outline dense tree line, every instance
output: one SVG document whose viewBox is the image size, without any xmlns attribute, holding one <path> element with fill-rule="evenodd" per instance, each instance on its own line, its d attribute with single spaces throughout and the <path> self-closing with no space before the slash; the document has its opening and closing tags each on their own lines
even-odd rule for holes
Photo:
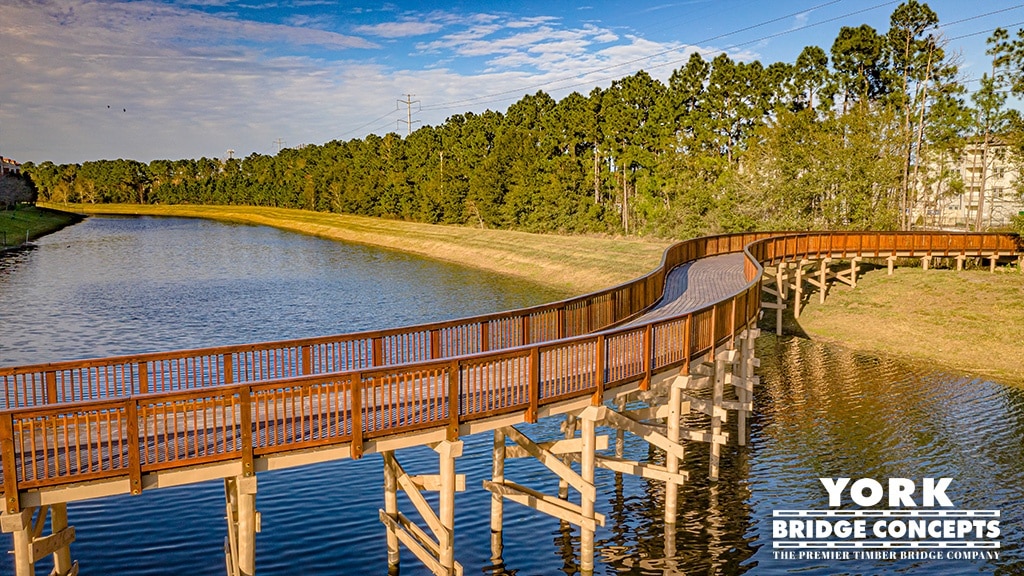
<svg viewBox="0 0 1024 576">
<path fill-rule="evenodd" d="M 548 232 L 645 234 L 679 237 L 756 228 L 897 228 L 909 226 L 909 206 L 959 191 L 954 176 L 937 177 L 921 167 L 937 159 L 962 154 L 965 143 L 1019 133 L 1019 114 L 1006 108 L 1006 93 L 1024 94 L 1024 81 L 1019 72 L 1024 53 L 1024 31 L 1014 40 L 1001 29 L 990 40 L 993 68 L 970 99 L 937 29 L 938 17 L 927 5 L 910 0 L 892 12 L 889 31 L 880 33 L 868 25 L 841 28 L 829 52 L 814 45 L 804 49 L 794 63 L 737 62 L 724 53 L 708 60 L 696 53 L 664 83 L 641 71 L 586 94 L 573 93 L 557 102 L 542 91 L 524 97 L 502 112 L 456 114 L 439 126 L 425 126 L 404 138 L 394 133 L 283 150 L 274 156 L 254 154 L 242 159 L 159 160 L 146 164 L 130 160 L 97 161 L 76 165 L 25 165 L 43 200 L 58 202 L 103 202 L 236 204 L 298 208 L 421 221 Z"/>
</svg>

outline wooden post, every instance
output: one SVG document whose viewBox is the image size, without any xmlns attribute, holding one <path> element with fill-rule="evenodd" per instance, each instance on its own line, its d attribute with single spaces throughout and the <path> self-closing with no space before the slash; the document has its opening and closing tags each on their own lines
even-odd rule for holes
<svg viewBox="0 0 1024 576">
<path fill-rule="evenodd" d="M 529 406 L 525 415 L 525 421 L 532 423 L 537 421 L 539 409 L 540 387 L 540 360 L 538 348 L 534 347 L 530 349 L 528 383 L 528 396 Z"/>
<path fill-rule="evenodd" d="M 394 451 L 383 451 L 384 497 L 385 513 L 392 518 L 397 518 L 398 512 L 397 493 L 398 489 L 397 472 L 396 473 Z M 399 540 L 396 532 L 391 525 L 386 524 L 387 553 L 389 573 L 398 568 L 400 564 Z"/>
<path fill-rule="evenodd" d="M 503 498 L 500 494 L 491 492 L 491 540 L 492 564 L 496 566 L 500 564 L 503 554 L 503 542 L 502 538 L 503 522 Z M 499 484 L 504 484 L 504 470 L 506 450 L 506 444 L 504 432 L 500 428 L 494 430 L 492 466 L 492 482 Z"/>
<path fill-rule="evenodd" d="M 716 356 L 712 398 L 711 435 L 709 476 L 710 480 L 718 480 L 720 468 L 721 445 L 718 440 L 722 435 L 722 413 L 726 364 L 727 360 L 735 351 L 722 351 Z"/>
<path fill-rule="evenodd" d="M 27 508 L 18 512 L 2 514 L 1 521 L 3 532 L 13 534 L 14 576 L 34 576 L 35 572 L 32 554 L 33 524 L 32 519 L 36 508 Z"/>
<path fill-rule="evenodd" d="M 462 455 L 463 441 L 452 441 L 446 440 L 439 443 L 435 448 L 440 457 L 439 471 L 440 481 L 439 508 L 439 519 L 443 528 L 439 536 L 439 561 L 442 568 L 448 571 L 450 575 L 455 575 L 454 546 L 453 538 L 454 530 L 454 500 L 456 489 L 456 480 L 455 459 Z"/>
<path fill-rule="evenodd" d="M 797 265 L 795 277 L 794 308 L 794 316 L 797 320 L 800 315 L 802 295 L 804 265 L 807 261 L 802 259 Z"/>
<path fill-rule="evenodd" d="M 581 477 L 590 487 L 594 487 L 596 446 L 596 426 L 595 419 L 589 414 L 584 414 L 582 420 Z M 594 569 L 594 538 L 595 532 L 594 523 L 587 525 L 581 525 L 581 539 L 580 570 L 582 574 L 587 575 L 592 574 Z M 581 515 L 586 519 L 593 521 L 595 517 L 595 491 L 590 489 L 589 494 L 581 491 Z M 591 407 L 587 412 L 594 412 L 597 408 Z"/>
<path fill-rule="evenodd" d="M 352 438 L 350 446 L 350 454 L 353 459 L 358 459 L 362 457 L 363 453 L 363 447 L 362 398 L 363 392 L 362 373 L 356 372 L 350 376 L 350 412 L 352 432 Z"/>
<path fill-rule="evenodd" d="M 682 389 L 690 377 L 680 375 L 672 382 L 670 390 L 669 409 L 667 420 L 667 438 L 674 443 L 679 444 L 681 416 Z M 678 486 L 675 482 L 667 481 L 665 485 L 665 524 L 675 524 L 677 519 Z M 678 455 L 672 452 L 666 452 L 666 470 L 672 474 L 679 474 L 679 460 Z"/>
<path fill-rule="evenodd" d="M 59 576 L 64 576 L 69 574 L 74 568 L 70 554 L 70 542 L 66 545 L 59 546 L 53 553 L 54 567 L 52 573 Z M 57 503 L 50 506 L 50 513 L 51 531 L 53 535 L 58 535 L 69 529 L 68 521 L 67 508 L 67 503 Z"/>
<path fill-rule="evenodd" d="M 647 324 L 644 331 L 642 343 L 643 343 L 643 362 L 644 378 L 640 385 L 640 390 L 648 390 L 649 388 L 652 376 L 653 354 L 653 329 L 651 324 Z"/>
<path fill-rule="evenodd" d="M 615 458 L 622 458 L 624 453 L 624 439 L 625 433 L 623 429 L 620 428 L 616 429 L 615 452 Z M 621 413 L 625 412 L 626 401 L 625 397 L 621 397 L 617 400 L 616 407 L 618 412 Z"/>
<path fill-rule="evenodd" d="M 676 538 L 677 528 L 675 524 L 666 522 L 664 529 L 664 555 L 666 559 L 672 559 L 677 555 L 676 548 Z M 675 561 L 672 561 L 665 573 L 666 574 L 684 573 L 682 570 L 672 571 L 675 567 Z"/>
<path fill-rule="evenodd" d="M 53 371 L 47 371 L 45 375 L 44 403 L 48 404 L 52 403 L 56 403 L 59 401 L 57 393 L 56 382 L 56 373 Z"/>
<path fill-rule="evenodd" d="M 225 493 L 227 513 L 229 550 L 229 574 L 240 576 L 252 576 L 255 572 L 255 535 L 260 529 L 259 514 L 255 508 L 255 497 L 257 486 L 256 476 L 238 476 L 225 479 Z"/>
<path fill-rule="evenodd" d="M 6 463 L 2 467 L 5 502 L 5 509 L 8 514 L 14 514 L 20 511 L 20 495 L 17 476 L 16 455 L 14 441 L 13 413 L 7 412 L 0 415 L 0 462 Z"/>
<path fill-rule="evenodd" d="M 862 259 L 859 257 L 855 257 L 851 259 L 850 268 L 850 273 L 851 287 L 855 288 L 857 284 L 857 280 L 858 262 Z"/>
<path fill-rule="evenodd" d="M 756 357 L 755 341 L 759 333 L 759 329 L 749 327 L 741 335 L 739 375 L 739 385 L 736 389 L 738 399 L 740 403 L 740 409 L 737 416 L 737 433 L 739 446 L 745 446 L 748 435 L 747 421 L 750 411 L 746 409 L 753 402 L 753 386 L 755 382 L 754 369 L 758 364 Z"/>
<path fill-rule="evenodd" d="M 783 312 L 786 296 L 784 277 L 784 272 L 785 268 L 783 263 L 779 263 L 775 279 L 776 283 L 777 295 L 776 320 L 776 334 L 781 337 L 783 326 Z"/>
<path fill-rule="evenodd" d="M 564 438 L 569 441 L 575 437 L 578 426 L 578 421 L 576 415 L 568 412 L 562 425 L 562 430 L 564 434 Z M 568 500 L 568 493 L 569 485 L 565 478 L 560 478 L 558 492 L 558 497 L 564 500 Z M 563 461 L 567 466 L 572 462 L 570 455 L 563 456 Z"/>
<path fill-rule="evenodd" d="M 819 272 L 820 293 L 820 297 L 819 299 L 821 304 L 825 303 L 827 288 L 827 281 L 828 265 L 830 261 L 830 258 L 825 258 L 821 260 Z"/>
<path fill-rule="evenodd" d="M 998 259 L 998 256 L 993 256 L 989 258 L 990 262 L 990 272 L 994 274 L 996 267 Z"/>
<path fill-rule="evenodd" d="M 459 430 L 460 422 L 460 405 L 459 382 L 461 369 L 458 360 L 453 360 L 450 364 L 448 371 L 448 399 L 449 423 L 446 435 L 446 439 L 452 441 L 458 440 L 460 432 Z"/>
</svg>

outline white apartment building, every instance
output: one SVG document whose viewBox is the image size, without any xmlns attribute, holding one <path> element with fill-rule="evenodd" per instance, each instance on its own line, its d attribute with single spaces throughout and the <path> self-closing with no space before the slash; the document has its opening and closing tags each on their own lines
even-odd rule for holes
<svg viewBox="0 0 1024 576">
<path fill-rule="evenodd" d="M 912 207 L 911 221 L 918 226 L 947 229 L 975 229 L 980 204 L 983 230 L 1006 226 L 1015 215 L 1024 212 L 1024 198 L 1017 188 L 1022 160 L 1004 143 L 997 140 L 986 146 L 981 142 L 970 142 L 957 154 L 946 154 L 941 162 L 931 162 L 920 180 L 917 192 L 917 201 Z"/>
</svg>

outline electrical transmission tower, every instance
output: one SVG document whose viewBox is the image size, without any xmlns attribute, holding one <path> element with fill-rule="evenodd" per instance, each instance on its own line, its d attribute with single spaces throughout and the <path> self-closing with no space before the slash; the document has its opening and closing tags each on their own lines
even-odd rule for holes
<svg viewBox="0 0 1024 576">
<path fill-rule="evenodd" d="M 407 108 L 407 120 L 398 120 L 397 122 L 401 123 L 403 122 L 407 124 L 407 135 L 411 134 L 411 128 L 414 122 L 411 118 L 412 108 L 412 104 L 419 104 L 420 100 L 412 100 L 413 94 L 406 94 L 406 98 L 404 101 L 400 99 L 396 102 L 405 104 Z M 415 122 L 419 123 L 419 120 L 415 121 Z"/>
</svg>

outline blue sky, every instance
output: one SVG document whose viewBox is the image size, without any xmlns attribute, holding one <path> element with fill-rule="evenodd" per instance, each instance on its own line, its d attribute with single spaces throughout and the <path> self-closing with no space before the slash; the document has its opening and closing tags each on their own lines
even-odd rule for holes
<svg viewBox="0 0 1024 576">
<path fill-rule="evenodd" d="M 139 160 L 215 157 L 276 153 L 280 141 L 286 147 L 363 137 L 369 133 L 406 132 L 404 98 L 414 100 L 413 127 L 442 124 L 451 114 L 505 109 L 524 94 L 543 90 L 558 99 L 574 90 L 584 93 L 642 69 L 664 80 L 695 51 L 710 59 L 724 51 L 740 61 L 793 62 L 804 46 L 817 45 L 828 51 L 840 28 L 866 23 L 883 32 L 899 1 L 821 0 L 730 0 L 543 2 L 338 2 L 323 0 L 142 0 L 136 1 L 0 0 L 0 154 L 21 161 L 77 162 L 128 157 Z M 994 27 L 1024 27 L 1024 3 L 1005 0 L 936 0 L 927 3 L 937 12 L 950 51 L 959 52 L 964 79 L 977 78 L 989 68 L 984 41 Z"/>
</svg>

